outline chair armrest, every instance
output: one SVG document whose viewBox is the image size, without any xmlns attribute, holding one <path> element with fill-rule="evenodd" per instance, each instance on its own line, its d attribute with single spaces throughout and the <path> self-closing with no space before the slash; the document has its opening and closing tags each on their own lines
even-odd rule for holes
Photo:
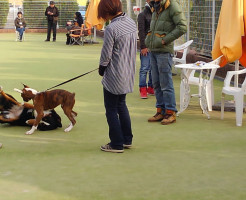
<svg viewBox="0 0 246 200">
<path fill-rule="evenodd" d="M 229 87 L 230 85 L 231 80 L 234 75 L 237 75 L 246 73 L 246 69 L 242 69 L 244 70 L 234 71 L 228 71 L 224 81 L 224 87 Z"/>
<path fill-rule="evenodd" d="M 82 29 L 72 29 L 74 30 L 70 30 L 70 32 L 79 31 Z"/>
</svg>

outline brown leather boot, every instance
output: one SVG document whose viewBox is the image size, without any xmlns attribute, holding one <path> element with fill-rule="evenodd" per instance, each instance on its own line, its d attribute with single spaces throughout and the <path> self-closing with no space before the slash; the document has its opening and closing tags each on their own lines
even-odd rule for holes
<svg viewBox="0 0 246 200">
<path fill-rule="evenodd" d="M 163 120 L 164 116 L 164 115 L 161 114 L 162 109 L 161 108 L 157 108 L 157 113 L 155 115 L 148 119 L 148 122 L 158 122 Z"/>
<path fill-rule="evenodd" d="M 166 110 L 166 114 L 164 116 L 163 120 L 161 122 L 162 125 L 166 125 L 176 122 L 176 115 L 175 111 L 170 110 Z"/>
</svg>

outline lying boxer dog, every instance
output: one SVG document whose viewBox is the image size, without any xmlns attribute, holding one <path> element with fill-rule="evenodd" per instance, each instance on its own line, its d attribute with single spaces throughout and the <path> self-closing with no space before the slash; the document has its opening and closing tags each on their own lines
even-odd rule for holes
<svg viewBox="0 0 246 200">
<path fill-rule="evenodd" d="M 24 103 L 23 105 L 18 102 L 17 101 L 14 97 L 8 94 L 7 94 L 3 91 L 1 85 L 0 87 L 0 123 L 2 124 L 6 124 L 20 126 L 32 126 L 33 124 L 33 119 L 35 119 L 33 106 L 32 104 Z M 37 128 L 42 131 L 52 130 L 62 126 L 60 116 L 54 111 L 56 110 L 52 110 L 47 112 L 46 112 L 42 120 L 39 124 Z"/>
<path fill-rule="evenodd" d="M 71 123 L 71 124 L 63 131 L 68 132 L 72 129 L 76 122 L 74 118 L 78 114 L 72 110 L 75 103 L 75 93 L 71 93 L 65 90 L 58 89 L 49 91 L 39 92 L 23 84 L 24 86 L 25 87 L 21 90 L 17 89 L 14 90 L 21 93 L 21 96 L 25 102 L 27 102 L 32 99 L 33 101 L 34 110 L 37 112 L 37 115 L 34 122 L 32 127 L 31 130 L 27 131 L 26 134 L 33 134 L 33 133 L 37 128 L 39 123 L 43 117 L 44 115 L 44 111 L 48 110 L 53 109 L 59 105 L 61 105 L 62 108 L 65 114 L 69 119 Z"/>
</svg>

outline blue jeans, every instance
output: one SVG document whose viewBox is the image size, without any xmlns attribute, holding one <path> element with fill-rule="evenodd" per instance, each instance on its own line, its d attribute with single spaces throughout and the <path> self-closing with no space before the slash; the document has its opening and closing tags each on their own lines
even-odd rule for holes
<svg viewBox="0 0 246 200">
<path fill-rule="evenodd" d="M 19 32 L 20 38 L 21 41 L 22 39 L 23 33 L 25 30 L 24 26 L 23 28 L 17 28 L 15 29 Z"/>
<path fill-rule="evenodd" d="M 144 56 L 140 54 L 141 66 L 140 65 L 139 78 L 139 87 L 145 87 L 147 86 L 146 81 L 147 77 L 147 73 L 149 73 L 149 77 L 148 84 L 149 87 L 152 87 L 152 81 L 151 72 L 150 57 L 150 53 L 148 53 L 147 56 Z"/>
<path fill-rule="evenodd" d="M 123 144 L 132 144 L 132 138 L 133 138 L 131 126 L 131 122 L 129 112 L 126 103 L 126 94 L 119 95 L 115 95 L 104 89 L 104 103 L 106 111 L 106 116 L 109 128 L 109 130 L 110 146 L 114 149 L 123 149 Z"/>
<path fill-rule="evenodd" d="M 153 86 L 155 91 L 156 101 L 156 107 L 158 108 L 162 108 L 164 115 L 166 110 L 171 110 L 177 112 L 176 106 L 175 95 L 172 78 L 172 66 L 173 62 L 172 58 L 172 54 L 168 53 L 156 52 L 151 52 L 151 60 L 152 76 Z"/>
</svg>

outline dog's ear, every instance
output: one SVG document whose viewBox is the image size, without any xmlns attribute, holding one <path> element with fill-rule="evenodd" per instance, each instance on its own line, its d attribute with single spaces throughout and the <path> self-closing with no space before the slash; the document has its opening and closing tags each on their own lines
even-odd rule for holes
<svg viewBox="0 0 246 200">
<path fill-rule="evenodd" d="M 24 92 L 16 88 L 14 88 L 14 91 L 18 92 L 22 94 Z"/>
<path fill-rule="evenodd" d="M 28 88 L 30 87 L 22 83 L 24 87 L 24 88 Z"/>
</svg>

